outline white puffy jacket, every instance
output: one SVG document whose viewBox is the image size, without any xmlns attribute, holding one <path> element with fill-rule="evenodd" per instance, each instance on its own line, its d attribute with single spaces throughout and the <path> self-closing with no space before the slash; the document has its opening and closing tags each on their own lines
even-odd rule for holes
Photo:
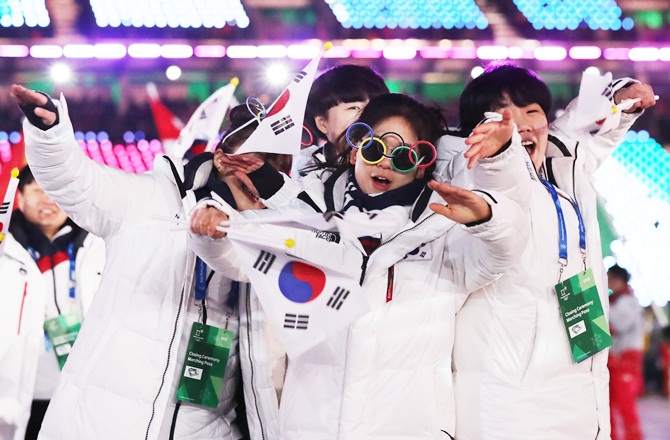
<svg viewBox="0 0 670 440">
<path fill-rule="evenodd" d="M 43 274 L 30 253 L 8 233 L 4 255 L 0 257 L 0 278 L 2 282 L 2 294 L 0 298 L 0 388 L 0 439 L 23 439 L 28 421 L 37 378 L 43 382 L 43 386 L 49 389 L 55 388 L 58 381 L 59 369 L 53 349 L 45 351 L 44 321 L 58 316 L 53 299 L 58 297 L 62 313 L 75 312 L 81 320 L 89 307 L 97 290 L 104 262 L 104 244 L 101 239 L 91 234 L 87 235 L 77 253 L 75 268 L 75 301 L 69 301 L 69 261 L 65 261 Z M 40 357 L 55 370 L 55 377 L 38 377 L 38 361 Z"/>
<path fill-rule="evenodd" d="M 428 202 L 443 202 L 439 196 L 425 190 L 403 225 L 366 259 L 358 241 L 348 244 L 360 247 L 364 293 L 373 311 L 297 358 L 289 359 L 279 411 L 281 439 L 452 439 L 455 431 L 455 413 L 451 369 L 451 353 L 454 334 L 454 316 L 469 291 L 475 290 L 498 277 L 518 257 L 526 241 L 527 222 L 518 205 L 499 195 L 484 196 L 492 206 L 493 216 L 488 222 L 468 228 L 454 226 L 453 222 L 425 208 Z M 200 256 L 220 270 L 236 270 L 225 266 L 236 263 L 227 240 L 213 240 L 203 237 L 193 237 L 191 244 Z M 321 210 L 341 210 L 348 171 L 326 186 L 320 181 L 306 191 Z M 323 249 L 311 249 L 311 255 L 322 255 L 324 266 L 329 264 L 329 249 L 334 243 L 324 241 Z M 386 301 L 390 289 L 393 300 Z"/>
<path fill-rule="evenodd" d="M 468 177 L 480 187 L 490 187 L 502 191 L 518 201 L 530 214 L 531 227 L 528 245 L 516 264 L 499 280 L 470 295 L 457 317 L 456 338 L 454 349 L 454 374 L 457 414 L 457 438 L 461 440 L 498 439 L 521 440 L 539 439 L 566 440 L 610 439 L 607 357 L 607 349 L 575 365 L 573 361 L 554 289 L 559 277 L 558 250 L 558 219 L 551 196 L 539 181 L 532 163 L 515 136 L 516 141 L 504 154 L 482 161 Z M 591 176 L 605 157 L 620 142 L 637 115 L 623 115 L 619 128 L 599 136 L 572 142 L 564 133 L 570 128 L 565 125 L 570 113 L 570 106 L 567 113 L 550 127 L 548 154 L 560 157 L 548 157 L 542 175 L 557 186 L 568 232 L 568 262 L 562 281 L 583 269 L 576 213 L 568 200 L 577 200 L 585 223 L 587 244 L 587 266 L 593 270 L 603 307 L 607 315 L 608 303 L 596 209 L 596 194 L 591 185 Z M 479 179 L 477 173 L 488 168 L 488 176 L 496 172 L 508 178 L 498 182 Z M 527 170 L 510 167 L 508 162 L 514 154 L 524 155 Z"/>
<path fill-rule="evenodd" d="M 195 256 L 186 249 L 186 232 L 153 217 L 183 218 L 195 199 L 190 189 L 203 186 L 213 167 L 210 160 L 188 185 L 180 187 L 176 177 L 184 181 L 184 167 L 165 156 L 156 156 L 154 171 L 141 175 L 128 174 L 96 163 L 87 158 L 75 140 L 65 101 L 54 101 L 59 110 L 60 123 L 44 132 L 25 121 L 26 155 L 38 183 L 78 225 L 104 238 L 107 249 L 107 262 L 98 291 L 62 374 L 62 379 L 43 421 L 40 439 L 168 439 L 175 405 L 175 395 L 192 323 L 198 319 L 198 310 L 192 295 Z M 233 399 L 238 358 L 235 340 L 231 350 L 219 406 L 213 409 L 183 403 L 176 421 L 175 439 L 239 439 L 240 435 L 234 423 L 235 407 Z M 216 273 L 208 290 L 208 323 L 222 327 L 231 313 L 225 306 L 230 281 Z M 238 334 L 236 312 L 229 320 L 229 328 Z"/>
</svg>

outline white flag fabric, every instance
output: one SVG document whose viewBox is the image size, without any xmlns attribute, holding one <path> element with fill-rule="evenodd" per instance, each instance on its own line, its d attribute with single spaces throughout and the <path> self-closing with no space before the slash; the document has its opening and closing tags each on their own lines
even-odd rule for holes
<svg viewBox="0 0 670 440">
<path fill-rule="evenodd" d="M 361 254 L 357 249 L 338 243 L 329 242 L 308 231 L 285 228 L 278 228 L 286 232 L 280 237 L 274 236 L 262 244 L 257 230 L 253 233 L 229 229 L 228 235 L 270 322 L 279 335 L 289 357 L 296 357 L 354 321 L 369 311 L 369 306 L 358 283 L 360 272 L 358 265 L 350 262 L 362 261 Z M 333 267 L 326 267 L 308 259 L 300 258 L 291 252 L 294 247 L 309 250 L 319 249 L 319 252 L 312 252 L 312 256 L 328 256 L 328 261 L 333 263 Z M 357 270 L 350 273 L 339 272 L 348 266 Z"/>
<path fill-rule="evenodd" d="M 18 169 L 14 168 L 11 172 L 11 176 L 0 207 L 0 256 L 4 255 L 5 237 L 9 228 L 15 196 L 18 185 Z"/>
<path fill-rule="evenodd" d="M 288 86 L 268 109 L 268 113 L 261 121 L 257 128 L 234 154 L 240 154 L 252 152 L 261 152 L 296 155 L 300 153 L 303 128 L 304 115 L 308 96 L 317 71 L 318 65 L 325 50 L 321 50 L 319 54 L 301 71 L 296 75 Z"/>
</svg>

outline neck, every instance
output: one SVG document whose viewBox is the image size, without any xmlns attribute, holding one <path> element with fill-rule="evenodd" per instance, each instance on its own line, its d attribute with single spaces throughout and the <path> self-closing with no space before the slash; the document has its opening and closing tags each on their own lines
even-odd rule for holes
<svg viewBox="0 0 670 440">
<path fill-rule="evenodd" d="M 61 227 L 59 225 L 58 227 L 54 226 L 39 226 L 40 231 L 51 241 L 58 231 L 59 231 Z"/>
</svg>

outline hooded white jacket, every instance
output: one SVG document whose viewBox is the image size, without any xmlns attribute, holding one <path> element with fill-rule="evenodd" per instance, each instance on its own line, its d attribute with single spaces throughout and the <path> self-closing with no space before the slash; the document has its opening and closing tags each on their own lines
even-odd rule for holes
<svg viewBox="0 0 670 440">
<path fill-rule="evenodd" d="M 279 411 L 281 439 L 452 439 L 455 431 L 455 414 L 451 370 L 451 353 L 454 334 L 454 316 L 467 294 L 497 278 L 518 256 L 525 245 L 527 226 L 524 215 L 516 204 L 499 195 L 484 196 L 492 207 L 493 217 L 488 222 L 468 228 L 457 226 L 451 221 L 426 209 L 428 202 L 443 202 L 439 196 L 425 190 L 394 234 L 382 239 L 382 245 L 367 258 L 357 240 L 346 245 L 359 247 L 363 290 L 372 311 L 341 331 L 297 358 L 289 359 Z M 236 261 L 228 240 L 214 240 L 204 237 L 193 237 L 191 243 L 196 252 L 211 265 L 234 276 Z M 348 171 L 326 185 L 321 180 L 313 180 L 314 186 L 306 189 L 315 205 L 324 211 L 341 209 Z M 337 244 L 325 241 L 321 249 L 310 249 L 310 255 L 321 255 L 324 265 L 332 264 L 330 248 Z M 295 203 L 309 212 L 313 210 L 301 201 Z M 221 208 L 234 218 L 237 214 L 229 209 Z"/>
<path fill-rule="evenodd" d="M 558 222 L 555 206 L 548 192 L 539 181 L 533 165 L 515 133 L 515 141 L 506 153 L 480 162 L 473 172 L 464 175 L 476 185 L 493 187 L 515 198 L 530 214 L 531 226 L 529 242 L 518 262 L 499 280 L 470 295 L 457 317 L 456 338 L 454 349 L 454 381 L 456 390 L 457 436 L 459 440 L 499 439 L 514 440 L 546 439 L 557 440 L 592 439 L 605 440 L 610 438 L 607 349 L 577 364 L 573 362 L 554 287 L 559 279 L 558 248 Z M 578 220 L 569 200 L 577 201 L 585 223 L 587 246 L 586 265 L 593 270 L 601 302 L 607 316 L 608 302 L 596 209 L 596 194 L 591 185 L 591 176 L 605 157 L 620 142 L 637 115 L 624 114 L 619 127 L 601 136 L 572 141 L 564 134 L 570 130 L 566 123 L 570 115 L 570 106 L 565 115 L 551 125 L 547 161 L 542 171 L 543 177 L 557 186 L 568 233 L 568 264 L 563 273 L 562 281 L 584 269 L 579 248 Z M 508 165 L 513 154 L 524 155 L 528 172 Z M 480 177 L 496 173 L 508 177 L 501 181 L 483 181 Z M 454 184 L 465 184 L 461 175 Z"/>
<path fill-rule="evenodd" d="M 43 423 L 40 438 L 45 439 L 168 439 L 175 403 L 175 395 L 192 323 L 198 320 L 198 308 L 191 297 L 195 256 L 186 249 L 186 231 L 174 231 L 170 224 L 153 216 L 182 219 L 195 199 L 191 189 L 203 186 L 212 168 L 211 161 L 204 163 L 192 181 L 184 186 L 184 167 L 165 156 L 156 156 L 154 171 L 141 175 L 133 175 L 98 164 L 87 158 L 75 140 L 65 100 L 54 101 L 59 110 L 60 123 L 44 132 L 25 121 L 26 154 L 38 183 L 76 223 L 104 239 L 107 247 L 107 262 L 98 291 L 62 374 L 61 382 L 52 400 Z M 233 400 L 237 360 L 236 339 L 231 350 L 219 406 L 212 409 L 183 403 L 176 421 L 175 439 L 239 439 L 240 435 L 234 423 L 235 407 Z M 230 281 L 216 273 L 208 290 L 208 323 L 221 327 L 228 321 L 228 326 L 237 336 L 237 314 L 232 314 L 225 305 Z"/>
<path fill-rule="evenodd" d="M 47 273 L 42 273 L 31 254 L 9 233 L 6 238 L 5 253 L 0 258 L 0 279 L 2 283 L 2 294 L 0 298 L 0 390 L 0 439 L 23 439 L 29 418 L 37 377 L 39 356 L 44 356 L 47 362 L 53 361 L 55 372 L 60 374 L 53 349 L 45 352 L 44 321 L 58 316 L 53 300 L 55 296 L 59 296 L 61 312 L 73 311 L 82 319 L 91 303 L 98 286 L 104 263 L 104 244 L 101 239 L 88 233 L 77 253 L 75 264 L 75 299 L 69 306 L 69 310 L 63 310 L 69 294 L 69 261 L 62 262 Z M 41 381 L 54 380 L 57 384 L 58 378 L 42 377 Z M 55 387 L 55 383 L 48 383 L 49 387 Z"/>
</svg>

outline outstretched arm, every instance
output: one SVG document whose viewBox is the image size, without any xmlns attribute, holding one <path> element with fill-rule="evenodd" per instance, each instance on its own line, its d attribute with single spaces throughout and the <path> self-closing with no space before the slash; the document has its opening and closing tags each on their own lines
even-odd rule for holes
<svg viewBox="0 0 670 440">
<path fill-rule="evenodd" d="M 431 203 L 429 208 L 437 213 L 446 217 L 458 223 L 468 225 L 480 224 L 490 219 L 492 214 L 491 208 L 487 202 L 475 193 L 446 183 L 441 183 L 436 181 L 432 181 L 427 185 L 442 197 L 447 204 Z"/>
</svg>

